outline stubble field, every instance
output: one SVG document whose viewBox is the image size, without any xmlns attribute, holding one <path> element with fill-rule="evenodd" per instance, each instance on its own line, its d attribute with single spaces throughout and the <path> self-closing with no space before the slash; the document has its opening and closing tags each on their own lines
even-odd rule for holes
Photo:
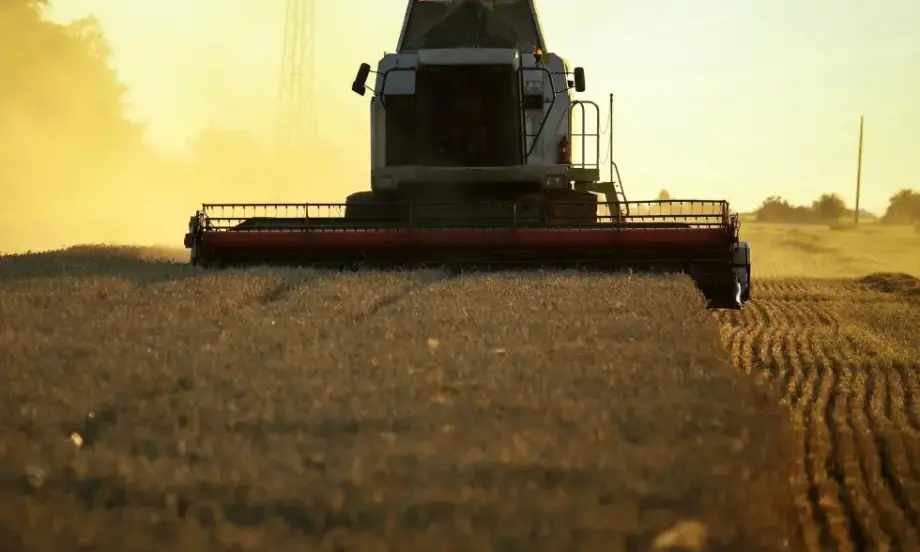
<svg viewBox="0 0 920 552">
<path fill-rule="evenodd" d="M 209 274 L 164 262 L 162 251 L 91 249 L 0 259 L 0 376 L 6 396 L 0 405 L 0 537 L 19 542 L 21 550 L 108 549 L 167 550 L 798 550 L 906 550 L 916 546 L 920 503 L 920 408 L 917 401 L 920 306 L 908 275 L 854 279 L 869 273 L 918 272 L 907 234 L 883 252 L 872 237 L 811 229 L 754 226 L 756 299 L 742 312 L 707 313 L 689 282 L 680 278 L 538 274 L 455 277 L 440 273 L 337 275 L 295 270 L 255 270 Z"/>
<path fill-rule="evenodd" d="M 746 238 L 753 243 L 760 280 L 755 288 L 756 298 L 744 311 L 714 314 L 722 324 L 722 337 L 734 365 L 747 375 L 780 391 L 793 420 L 798 465 L 794 481 L 802 528 L 809 550 L 920 550 L 920 340 L 920 237 L 909 228 L 886 228 L 869 225 L 856 231 L 836 231 L 823 227 L 798 227 L 782 225 L 750 225 Z"/>
</svg>

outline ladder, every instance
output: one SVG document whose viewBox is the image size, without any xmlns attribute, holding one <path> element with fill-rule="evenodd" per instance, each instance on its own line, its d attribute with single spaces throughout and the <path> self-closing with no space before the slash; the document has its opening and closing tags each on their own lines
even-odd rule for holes
<svg viewBox="0 0 920 552">
<path fill-rule="evenodd" d="M 575 111 L 580 115 L 579 133 L 572 129 L 572 143 L 574 147 L 577 139 L 580 146 L 580 160 L 572 162 L 572 178 L 576 190 L 596 193 L 605 195 L 608 208 L 616 205 L 620 216 L 627 216 L 629 209 L 619 169 L 613 158 L 613 94 L 610 94 L 610 109 L 608 117 L 609 137 L 609 164 L 607 181 L 600 181 L 600 150 L 602 133 L 600 123 L 600 109 L 596 102 L 577 100 L 572 102 L 569 115 L 570 119 Z M 594 115 L 595 131 L 591 133 L 587 125 L 587 115 L 590 107 Z M 594 141 L 594 148 L 588 148 L 589 141 Z M 615 213 L 609 213 L 612 217 Z"/>
</svg>

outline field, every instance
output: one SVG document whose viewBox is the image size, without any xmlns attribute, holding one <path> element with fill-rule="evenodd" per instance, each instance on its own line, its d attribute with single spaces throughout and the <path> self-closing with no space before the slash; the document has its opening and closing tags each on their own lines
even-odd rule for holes
<svg viewBox="0 0 920 552">
<path fill-rule="evenodd" d="M 742 226 L 742 238 L 752 243 L 754 248 L 756 277 L 773 279 L 782 278 L 803 278 L 818 279 L 859 278 L 878 273 L 904 273 L 920 278 L 920 233 L 908 226 L 898 227 L 887 227 L 873 223 L 863 223 L 857 230 L 833 230 L 823 225 L 763 224 L 744 222 Z"/>
<path fill-rule="evenodd" d="M 298 270 L 255 270 L 209 274 L 168 262 L 169 251 L 98 248 L 0 258 L 0 373 L 6 400 L 0 402 L 0 539 L 19 540 L 21 550 L 108 549 L 167 550 L 853 550 L 918 549 L 920 477 L 920 302 L 914 277 L 920 274 L 917 233 L 873 227 L 852 231 L 747 224 L 744 237 L 755 244 L 755 300 L 741 312 L 707 313 L 688 280 L 561 273 L 454 277 L 439 272 L 337 275 Z"/>
<path fill-rule="evenodd" d="M 858 230 L 838 231 L 823 227 L 748 224 L 745 238 L 753 243 L 757 273 L 756 300 L 741 312 L 715 314 L 723 324 L 722 335 L 735 366 L 747 374 L 780 390 L 794 422 L 799 466 L 795 478 L 801 525 L 810 550 L 920 550 L 920 370 L 920 254 L 920 237 L 910 228 L 885 228 L 869 225 Z"/>
</svg>

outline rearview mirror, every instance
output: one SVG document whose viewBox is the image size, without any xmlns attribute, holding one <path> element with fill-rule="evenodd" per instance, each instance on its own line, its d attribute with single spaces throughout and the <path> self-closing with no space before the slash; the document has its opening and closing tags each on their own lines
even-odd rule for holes
<svg viewBox="0 0 920 552">
<path fill-rule="evenodd" d="M 359 68 L 355 79 L 352 85 L 352 91 L 361 96 L 364 96 L 366 92 L 366 82 L 371 69 L 369 64 L 365 63 L 362 63 Z"/>
<path fill-rule="evenodd" d="M 575 90 L 578 92 L 583 92 L 586 90 L 585 75 L 583 67 L 575 67 L 574 72 Z"/>
</svg>

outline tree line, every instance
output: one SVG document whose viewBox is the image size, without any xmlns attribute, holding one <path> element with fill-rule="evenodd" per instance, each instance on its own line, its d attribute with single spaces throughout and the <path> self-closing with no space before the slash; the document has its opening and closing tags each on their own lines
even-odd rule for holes
<svg viewBox="0 0 920 552">
<path fill-rule="evenodd" d="M 796 205 L 777 195 L 767 197 L 753 213 L 757 221 L 774 223 L 819 224 L 833 223 L 843 219 L 852 220 L 855 215 L 855 210 L 850 208 L 842 197 L 834 193 L 825 193 L 808 205 Z M 884 214 L 880 218 L 861 209 L 860 219 L 870 218 L 877 219 L 883 224 L 903 225 L 920 224 L 920 191 L 909 189 L 902 189 L 892 196 Z M 658 200 L 668 200 L 672 197 L 667 190 L 660 190 Z"/>
<path fill-rule="evenodd" d="M 97 172 L 113 158 L 143 149 L 143 126 L 126 118 L 124 97 L 126 89 L 109 66 L 109 47 L 96 20 L 89 17 L 63 26 L 44 19 L 43 13 L 48 4 L 48 0 L 2 0 L 0 4 L 0 152 L 0 206 L 9 206 L 39 186 L 54 188 L 44 199 L 66 201 L 79 192 L 61 183 L 69 179 L 79 179 L 82 175 Z"/>
<path fill-rule="evenodd" d="M 64 24 L 46 18 L 48 8 L 55 0 L 0 0 L 0 251 L 25 247 L 45 248 L 76 241 L 124 241 L 172 243 L 201 201 L 298 201 L 303 191 L 306 171 L 315 176 L 323 172 L 337 151 L 321 151 L 306 168 L 305 155 L 278 155 L 262 148 L 250 133 L 217 128 L 205 129 L 189 142 L 186 156 L 156 152 L 145 139 L 146 126 L 129 115 L 128 89 L 112 65 L 112 50 L 97 19 L 90 17 Z"/>
<path fill-rule="evenodd" d="M 805 223 L 830 223 L 846 219 L 854 219 L 855 213 L 838 194 L 825 193 L 808 205 L 795 205 L 779 196 L 770 196 L 764 200 L 754 213 L 759 222 Z M 905 225 L 920 223 L 920 192 L 910 189 L 902 189 L 889 198 L 889 203 L 884 214 L 878 217 L 879 222 L 886 224 Z M 860 213 L 860 218 L 875 218 L 864 211 Z"/>
</svg>

